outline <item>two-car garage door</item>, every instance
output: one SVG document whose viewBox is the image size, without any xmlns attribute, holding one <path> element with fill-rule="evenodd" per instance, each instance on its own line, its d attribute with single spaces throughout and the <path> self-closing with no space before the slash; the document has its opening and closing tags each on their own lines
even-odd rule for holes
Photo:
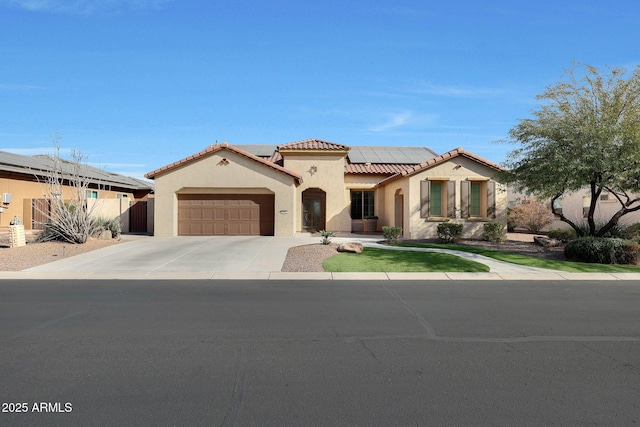
<svg viewBox="0 0 640 427">
<path fill-rule="evenodd" d="M 219 235 L 274 235 L 274 195 L 256 194 L 183 194 L 178 196 L 178 235 L 186 236 Z"/>
</svg>

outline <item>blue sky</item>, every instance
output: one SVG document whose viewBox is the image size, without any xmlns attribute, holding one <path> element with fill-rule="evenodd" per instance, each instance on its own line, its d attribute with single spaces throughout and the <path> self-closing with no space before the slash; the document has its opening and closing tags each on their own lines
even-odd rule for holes
<svg viewBox="0 0 640 427">
<path fill-rule="evenodd" d="M 598 67 L 621 66 L 631 71 L 640 61 L 640 2 L 629 0 L 583 1 L 567 0 L 335 1 L 275 0 L 265 1 L 171 0 L 0 0 L 0 149 L 29 155 L 51 151 L 51 136 L 58 133 L 63 154 L 73 147 L 83 153 L 90 164 L 135 177 L 202 150 L 217 140 L 237 144 L 282 144 L 312 137 L 348 145 L 375 145 L 426 146 L 441 154 L 459 146 L 496 162 L 502 162 L 510 145 L 494 144 L 536 107 L 535 96 L 562 77 L 563 71 L 577 61 Z"/>
</svg>

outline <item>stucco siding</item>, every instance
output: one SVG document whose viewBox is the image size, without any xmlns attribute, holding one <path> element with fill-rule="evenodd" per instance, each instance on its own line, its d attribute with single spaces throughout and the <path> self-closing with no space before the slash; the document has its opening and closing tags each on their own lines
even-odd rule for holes
<svg viewBox="0 0 640 427">
<path fill-rule="evenodd" d="M 384 194 L 384 202 L 383 207 L 384 215 L 380 222 L 380 226 L 399 226 L 403 228 L 403 238 L 410 238 L 410 230 L 408 226 L 410 223 L 410 213 L 407 205 L 409 190 L 409 179 L 405 179 L 395 181 L 383 187 L 382 190 Z"/>
<path fill-rule="evenodd" d="M 275 204 L 274 232 L 276 236 L 291 236 L 295 234 L 295 219 L 298 215 L 294 201 L 296 192 L 294 178 L 270 167 L 227 150 L 222 150 L 155 177 L 155 199 L 154 234 L 158 236 L 177 236 L 177 227 L 178 209 L 177 194 L 274 194 Z"/>
<path fill-rule="evenodd" d="M 350 213 L 348 209 L 350 200 L 345 191 L 344 169 L 345 159 L 344 154 L 334 155 L 322 155 L 292 154 L 284 153 L 284 167 L 302 174 L 303 183 L 297 187 L 295 199 L 296 211 L 302 212 L 302 193 L 306 190 L 312 188 L 320 189 L 326 193 L 326 230 L 346 232 L 351 230 L 351 222 Z M 301 231 L 303 227 L 302 222 L 302 214 L 300 213 L 295 218 L 296 231 Z"/>
<path fill-rule="evenodd" d="M 0 177 L 0 197 L 5 193 L 9 193 L 13 196 L 10 204 L 0 204 L 2 208 L 2 212 L 0 212 L 0 227 L 8 227 L 11 220 L 17 215 L 26 228 L 24 229 L 31 229 L 31 199 L 42 199 L 48 197 L 48 192 L 47 185 L 40 182 L 2 177 Z M 134 200 L 134 194 L 131 192 L 104 190 L 105 189 L 90 189 L 98 192 L 98 200 L 112 199 L 116 199 L 118 194 L 126 194 L 129 200 Z M 70 199 L 75 189 L 69 186 L 62 186 L 62 198 L 66 200 Z M 114 218 L 119 216 L 119 214 L 114 214 Z M 104 216 L 111 216 L 105 213 Z"/>
<path fill-rule="evenodd" d="M 461 200 L 460 182 L 469 180 L 488 181 L 494 174 L 493 170 L 466 158 L 458 157 L 409 177 L 409 200 L 408 204 L 409 216 L 408 220 L 409 226 L 409 238 L 416 239 L 433 238 L 437 237 L 437 227 L 439 223 L 446 221 L 446 219 L 430 219 L 421 217 L 421 195 L 420 182 L 429 179 L 439 179 L 455 181 L 455 196 L 456 218 L 449 221 L 463 223 L 463 238 L 482 238 L 484 223 L 494 221 L 502 222 L 506 225 L 506 208 L 507 204 L 506 189 L 502 183 L 496 183 L 495 199 L 496 211 L 496 218 L 463 219 L 460 214 Z"/>
</svg>

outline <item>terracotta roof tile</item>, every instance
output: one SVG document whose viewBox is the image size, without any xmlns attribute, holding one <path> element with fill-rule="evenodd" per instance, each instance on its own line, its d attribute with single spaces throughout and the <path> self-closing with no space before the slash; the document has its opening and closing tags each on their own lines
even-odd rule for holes
<svg viewBox="0 0 640 427">
<path fill-rule="evenodd" d="M 392 175 L 403 171 L 409 168 L 414 165 L 406 164 L 386 164 L 356 163 L 354 164 L 350 163 L 345 165 L 345 174 L 375 174 Z"/>
<path fill-rule="evenodd" d="M 385 179 L 378 183 L 379 187 L 400 178 L 410 176 L 423 171 L 454 158 L 460 156 L 468 158 L 491 168 L 501 171 L 506 170 L 501 166 L 472 153 L 468 152 L 461 148 L 457 148 L 425 162 L 417 165 L 411 165 L 405 170 L 395 174 Z"/>
<path fill-rule="evenodd" d="M 348 146 L 320 140 L 316 139 L 308 139 L 306 140 L 299 141 L 281 145 L 278 146 L 278 150 L 325 150 L 346 151 L 350 149 Z"/>
<path fill-rule="evenodd" d="M 208 147 L 200 152 L 155 170 L 144 175 L 147 178 L 152 179 L 159 174 L 164 173 L 186 164 L 214 153 L 225 149 L 268 166 L 295 178 L 298 183 L 302 183 L 302 176 L 294 172 L 276 164 L 268 160 L 263 159 L 248 152 L 223 142 L 222 144 L 216 144 Z"/>
</svg>

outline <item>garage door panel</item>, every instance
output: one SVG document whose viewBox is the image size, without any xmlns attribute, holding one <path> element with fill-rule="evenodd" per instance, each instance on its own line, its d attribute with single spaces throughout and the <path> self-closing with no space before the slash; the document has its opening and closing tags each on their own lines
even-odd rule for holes
<svg viewBox="0 0 640 427">
<path fill-rule="evenodd" d="M 274 235 L 274 195 L 227 195 L 203 194 L 201 195 L 178 195 L 178 235 Z"/>
</svg>

